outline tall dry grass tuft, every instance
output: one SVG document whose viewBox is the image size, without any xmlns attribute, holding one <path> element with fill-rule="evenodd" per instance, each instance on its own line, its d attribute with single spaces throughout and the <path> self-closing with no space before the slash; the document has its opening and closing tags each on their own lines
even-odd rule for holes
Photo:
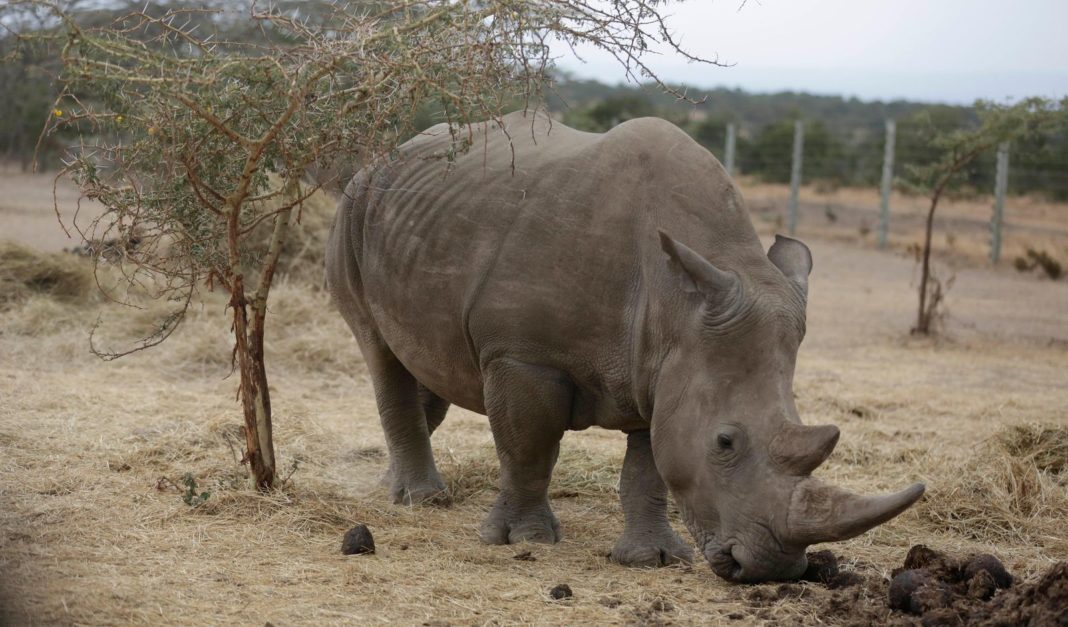
<svg viewBox="0 0 1068 627">
<path fill-rule="evenodd" d="M 32 295 L 46 295 L 62 301 L 82 301 L 90 296 L 94 288 L 94 281 L 91 266 L 84 260 L 72 255 L 53 253 L 42 253 L 14 242 L 2 241 L 0 245 L 0 307 L 8 306 L 13 303 L 22 301 Z"/>
<path fill-rule="evenodd" d="M 1039 470 L 1057 475 L 1068 471 L 1068 428 L 1059 426 L 1036 424 L 1024 424 L 1012 426 L 1000 432 L 997 437 L 997 442 L 1009 455 L 1030 459 Z"/>
<path fill-rule="evenodd" d="M 1068 477 L 1065 473 L 1065 455 L 1068 450 L 1068 427 L 1049 425 L 1017 425 L 1000 429 L 994 436 L 962 463 L 947 463 L 939 475 L 945 479 L 936 484 L 921 511 L 924 519 L 939 530 L 948 530 L 968 538 L 984 542 L 1022 542 L 1044 547 L 1054 553 L 1068 552 L 1068 539 L 1063 534 L 1065 518 L 1068 514 Z"/>
</svg>

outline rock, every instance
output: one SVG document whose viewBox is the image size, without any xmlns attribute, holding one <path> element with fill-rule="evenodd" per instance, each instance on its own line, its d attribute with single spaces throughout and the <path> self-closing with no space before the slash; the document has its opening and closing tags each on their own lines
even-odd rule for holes
<svg viewBox="0 0 1068 627">
<path fill-rule="evenodd" d="M 972 557 L 968 560 L 964 568 L 964 580 L 971 581 L 979 572 L 984 571 L 988 572 L 997 588 L 1007 588 L 1012 586 L 1013 582 L 1013 577 L 1008 572 L 1002 562 L 992 555 L 988 554 L 980 554 Z"/>
<path fill-rule="evenodd" d="M 565 584 L 558 584 L 550 590 L 549 595 L 553 600 L 561 600 L 571 598 L 573 597 L 573 592 L 569 585 Z"/>
<path fill-rule="evenodd" d="M 342 543 L 341 552 L 346 555 L 365 554 L 371 554 L 375 553 L 375 546 L 372 534 L 368 527 L 363 524 L 358 524 L 346 532 Z"/>
</svg>

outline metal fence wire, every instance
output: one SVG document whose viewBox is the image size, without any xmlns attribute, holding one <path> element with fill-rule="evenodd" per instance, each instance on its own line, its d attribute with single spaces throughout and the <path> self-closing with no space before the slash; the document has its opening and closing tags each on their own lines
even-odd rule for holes
<svg viewBox="0 0 1068 627">
<path fill-rule="evenodd" d="M 874 244 L 880 248 L 887 248 L 894 219 L 894 191 L 907 176 L 909 168 L 934 163 L 941 155 L 929 142 L 933 134 L 960 127 L 887 120 L 881 125 L 839 125 L 823 122 L 807 123 L 800 120 L 777 124 L 774 129 L 763 129 L 759 136 L 747 138 L 737 124 L 727 124 L 723 147 L 709 146 L 733 176 L 754 175 L 760 181 L 772 183 L 790 183 L 783 226 L 791 235 L 797 232 L 804 200 L 802 185 L 808 183 L 878 190 L 877 204 L 861 208 L 872 214 L 863 221 L 874 230 Z M 1068 201 L 1068 150 L 1064 148 L 1066 137 L 1032 139 L 1011 144 L 1004 143 L 980 156 L 956 178 L 954 189 L 978 195 L 993 195 L 989 216 L 988 258 L 995 264 L 1001 260 L 1007 211 L 1011 217 L 1014 196 L 1032 195 L 1053 202 Z M 1055 235 L 1068 236 L 1055 228 Z M 834 211 L 828 204 L 826 212 Z"/>
</svg>

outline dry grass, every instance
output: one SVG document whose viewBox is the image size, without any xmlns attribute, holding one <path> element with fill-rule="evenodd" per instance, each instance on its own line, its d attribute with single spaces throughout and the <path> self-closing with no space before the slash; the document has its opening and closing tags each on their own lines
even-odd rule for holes
<svg viewBox="0 0 1068 627">
<path fill-rule="evenodd" d="M 44 295 L 60 301 L 85 300 L 92 292 L 94 284 L 91 266 L 73 255 L 40 253 L 29 247 L 11 241 L 0 241 L 0 306 L 6 306 L 34 295 Z"/>
<path fill-rule="evenodd" d="M 946 464 L 944 476 L 951 479 L 938 483 L 930 496 L 930 506 L 923 510 L 924 517 L 936 531 L 951 531 L 962 536 L 981 541 L 1029 544 L 1043 549 L 1054 555 L 1068 555 L 1068 538 L 1064 534 L 1064 517 L 1068 510 L 1068 481 L 1055 469 L 1064 467 L 1068 430 L 1065 426 L 1035 427 L 1031 425 L 1015 425 L 1000 430 L 983 446 L 962 462 Z"/>
<path fill-rule="evenodd" d="M 999 447 L 1008 455 L 1018 459 L 1023 459 L 1033 464 L 1037 471 L 1058 475 L 1068 470 L 1068 428 L 1058 425 L 1024 424 L 1011 427 L 1000 433 L 997 440 Z"/>
<path fill-rule="evenodd" d="M 649 571 L 623 568 L 605 558 L 623 525 L 615 490 L 626 438 L 595 429 L 566 436 L 551 493 L 566 539 L 558 546 L 485 547 L 477 541 L 477 527 L 496 494 L 497 463 L 485 418 L 453 408 L 433 442 L 455 503 L 449 510 L 388 505 L 377 481 L 388 465 L 369 380 L 351 335 L 319 287 L 311 245 L 272 294 L 268 346 L 280 469 L 293 476 L 275 495 L 250 492 L 233 452 L 241 420 L 230 369 L 225 297 L 208 293 L 173 338 L 157 349 L 104 365 L 86 354 L 86 330 L 103 313 L 102 333 L 121 344 L 159 311 L 109 308 L 92 297 L 63 300 L 31 293 L 0 313 L 0 623 L 157 624 L 258 623 L 289 624 L 420 623 L 715 623 L 737 614 L 743 623 L 823 624 L 818 600 L 828 592 L 806 584 L 802 595 L 755 608 L 748 587 L 725 585 L 705 565 Z M 908 340 L 912 311 L 911 260 L 817 240 L 808 337 L 798 360 L 797 403 L 807 422 L 840 424 L 844 437 L 820 475 L 860 491 L 891 490 L 916 479 L 928 482 L 929 494 L 916 508 L 872 532 L 834 548 L 852 568 L 867 574 L 887 574 L 913 543 L 924 543 L 954 552 L 993 551 L 1016 573 L 1029 577 L 1068 553 L 1063 526 L 1068 508 L 1065 463 L 1068 440 L 1068 285 L 982 269 L 965 270 L 950 297 L 949 335 L 937 340 Z M 371 525 L 379 550 L 375 556 L 345 557 L 338 552 L 342 533 L 356 521 Z M 180 497 L 185 472 L 211 496 L 192 508 Z M 568 583 L 576 593 L 571 601 L 551 602 L 546 592 L 556 583 Z M 529 550 L 536 561 L 512 559 Z"/>
</svg>

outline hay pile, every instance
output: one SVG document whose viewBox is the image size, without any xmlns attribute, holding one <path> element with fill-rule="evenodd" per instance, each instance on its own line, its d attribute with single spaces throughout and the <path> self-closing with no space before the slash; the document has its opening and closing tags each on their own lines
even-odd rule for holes
<svg viewBox="0 0 1068 627">
<path fill-rule="evenodd" d="M 95 288 L 91 264 L 73 255 L 53 253 L 42 253 L 17 243 L 8 241 L 0 241 L 0 307 L 10 306 L 32 295 L 43 295 L 66 302 L 86 300 Z"/>
<path fill-rule="evenodd" d="M 1030 543 L 1062 555 L 1068 554 L 1068 538 L 1064 534 L 1064 520 L 1068 513 L 1068 473 L 1064 472 L 1068 463 L 1068 427 L 1061 425 L 1022 424 L 1002 428 L 969 458 L 962 462 L 946 464 L 920 512 L 939 531 L 950 531 L 976 540 L 993 543 L 1014 542 Z"/>
<path fill-rule="evenodd" d="M 996 445 L 1008 455 L 1026 461 L 1040 471 L 1060 477 L 1068 468 L 1068 428 L 1058 425 L 1024 424 L 1010 427 L 1000 432 L 996 438 Z"/>
</svg>

